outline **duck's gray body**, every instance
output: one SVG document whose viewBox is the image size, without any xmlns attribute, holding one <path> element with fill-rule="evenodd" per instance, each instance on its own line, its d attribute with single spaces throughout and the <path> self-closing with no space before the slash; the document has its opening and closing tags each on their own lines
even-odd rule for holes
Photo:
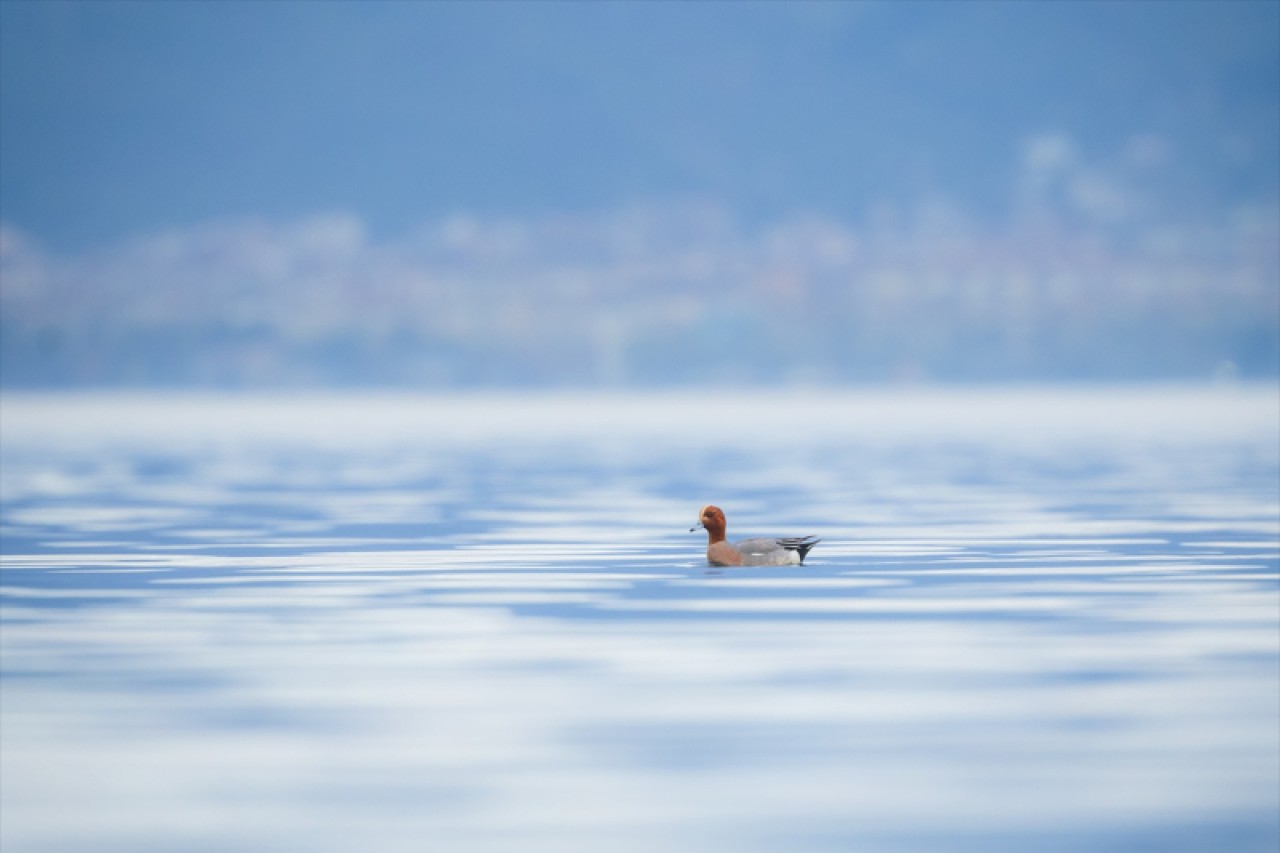
<svg viewBox="0 0 1280 853">
<path fill-rule="evenodd" d="M 717 543 L 718 546 L 726 546 L 738 554 L 740 562 L 717 563 L 723 565 L 766 566 L 797 565 L 802 564 L 806 555 L 820 540 L 816 537 L 803 537 L 771 538 L 753 538 L 742 540 L 731 544 L 727 542 Z M 708 559 L 714 563 L 712 548 L 708 548 Z M 723 553 L 725 549 L 721 548 L 715 556 L 728 556 Z"/>
</svg>

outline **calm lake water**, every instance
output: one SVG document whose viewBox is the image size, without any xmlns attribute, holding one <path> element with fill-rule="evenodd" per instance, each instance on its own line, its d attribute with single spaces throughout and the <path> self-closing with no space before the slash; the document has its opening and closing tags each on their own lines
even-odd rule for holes
<svg viewBox="0 0 1280 853">
<path fill-rule="evenodd" d="M 6 395 L 0 404 L 3 558 L 0 580 L 0 846 L 9 851 L 1275 851 L 1280 843 L 1280 394 L 1274 385 L 1224 388 L 608 397 L 170 397 Z M 703 559 L 705 536 L 686 532 L 706 502 L 727 510 L 731 537 L 772 534 L 823 536 L 804 567 L 711 570 Z"/>
</svg>

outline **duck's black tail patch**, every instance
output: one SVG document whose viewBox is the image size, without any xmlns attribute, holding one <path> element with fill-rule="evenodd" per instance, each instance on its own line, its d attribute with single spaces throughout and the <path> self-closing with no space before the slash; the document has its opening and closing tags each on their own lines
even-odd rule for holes
<svg viewBox="0 0 1280 853">
<path fill-rule="evenodd" d="M 797 552 L 799 556 L 801 565 L 810 550 L 821 541 L 819 537 L 807 536 L 808 537 L 786 538 L 779 539 L 778 542 L 783 548 Z"/>
</svg>

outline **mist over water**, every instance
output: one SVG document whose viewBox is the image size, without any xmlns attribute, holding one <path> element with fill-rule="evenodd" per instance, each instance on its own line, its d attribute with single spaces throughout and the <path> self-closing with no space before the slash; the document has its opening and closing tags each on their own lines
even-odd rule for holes
<svg viewBox="0 0 1280 853">
<path fill-rule="evenodd" d="M 0 756 L 3 847 L 18 850 L 304 849 L 457 850 L 1273 850 L 1280 839 L 1280 447 L 1274 386 L 727 395 L 234 397 L 230 396 L 6 395 L 3 401 Z M 824 538 L 802 568 L 712 569 L 690 524 L 708 501 L 726 508 L 731 536 L 816 534 Z"/>
</svg>

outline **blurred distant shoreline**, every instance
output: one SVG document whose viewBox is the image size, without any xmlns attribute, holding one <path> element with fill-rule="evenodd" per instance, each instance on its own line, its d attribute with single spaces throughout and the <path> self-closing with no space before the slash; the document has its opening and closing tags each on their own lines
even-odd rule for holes
<svg viewBox="0 0 1280 853">
<path fill-rule="evenodd" d="M 245 219 L 161 232 L 82 254 L 61 255 L 16 228 L 0 228 L 0 387 L 394 388 L 452 390 L 471 388 L 653 388 L 691 386 L 817 386 L 877 383 L 1193 381 L 1280 377 L 1280 210 L 1260 206 L 1209 226 L 1152 223 L 1131 231 L 1046 217 L 992 230 L 938 208 L 894 227 L 798 215 L 750 228 L 717 205 L 692 203 L 625 209 L 597 217 L 556 215 L 519 219 L 447 218 L 397 239 L 375 239 L 357 216 L 335 215 L 282 223 Z"/>
</svg>

